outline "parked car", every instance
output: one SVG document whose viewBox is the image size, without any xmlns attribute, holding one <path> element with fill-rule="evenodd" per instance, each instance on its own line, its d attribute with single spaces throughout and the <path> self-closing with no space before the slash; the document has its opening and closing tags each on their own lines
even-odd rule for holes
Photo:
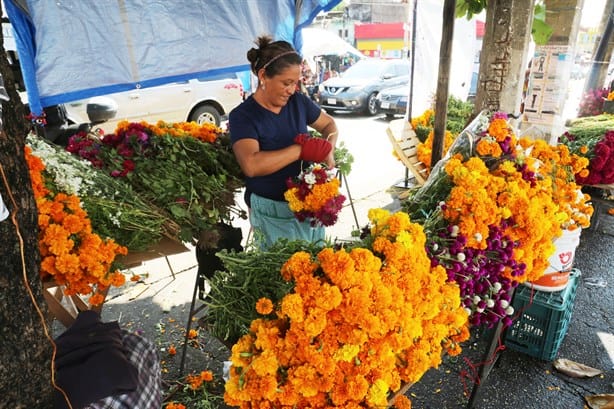
<svg viewBox="0 0 614 409">
<path fill-rule="evenodd" d="M 385 114 L 387 118 L 392 118 L 396 115 L 406 115 L 407 107 L 409 96 L 409 85 L 402 85 L 400 86 L 394 87 L 382 90 L 377 96 L 376 103 L 377 112 Z"/>
<path fill-rule="evenodd" d="M 321 107 L 328 112 L 338 111 L 361 112 L 370 115 L 377 114 L 376 97 L 380 91 L 387 88 L 408 83 L 410 76 L 410 67 L 408 61 L 399 59 L 392 60 L 376 59 L 364 59 L 358 61 L 339 76 L 330 78 L 319 85 L 319 99 Z"/>
<path fill-rule="evenodd" d="M 168 122 L 194 121 L 200 124 L 205 123 L 213 123 L 219 126 L 233 108 L 243 101 L 243 87 L 240 79 L 234 78 L 214 79 L 192 79 L 187 81 L 170 83 L 158 86 L 127 91 L 105 95 L 117 103 L 118 108 L 116 117 L 100 126 L 107 132 L 112 132 L 119 121 L 126 120 L 133 122 L 146 121 L 154 124 L 160 120 Z M 65 103 L 69 119 L 76 123 L 88 122 L 86 107 L 89 99 Z"/>
<path fill-rule="evenodd" d="M 411 115 L 414 117 L 420 115 L 427 109 L 433 105 L 434 97 L 432 91 L 427 90 L 427 85 L 422 81 L 414 80 L 413 91 L 410 91 L 410 84 L 406 84 L 394 87 L 383 89 L 378 95 L 376 99 L 376 106 L 379 114 L 385 114 L 388 119 L 392 119 L 396 115 L 406 116 L 410 92 L 413 92 L 413 102 Z"/>
</svg>

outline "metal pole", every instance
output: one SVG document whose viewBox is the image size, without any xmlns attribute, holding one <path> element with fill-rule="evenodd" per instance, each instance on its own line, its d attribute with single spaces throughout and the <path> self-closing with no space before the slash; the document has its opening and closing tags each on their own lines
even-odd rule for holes
<svg viewBox="0 0 614 409">
<path fill-rule="evenodd" d="M 408 100 L 407 111 L 407 120 L 411 126 L 412 111 L 413 101 L 414 79 L 415 58 L 416 44 L 416 40 L 417 12 L 417 5 L 418 1 L 414 0 L 413 5 L 412 19 L 411 24 L 412 28 L 411 49 L 411 56 L 410 79 L 410 84 Z M 409 169 L 406 167 L 405 172 L 404 187 L 408 189 L 409 183 Z"/>
</svg>

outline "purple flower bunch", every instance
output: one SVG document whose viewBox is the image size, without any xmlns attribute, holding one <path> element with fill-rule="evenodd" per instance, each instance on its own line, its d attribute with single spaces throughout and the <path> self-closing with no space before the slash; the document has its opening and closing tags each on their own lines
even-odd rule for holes
<svg viewBox="0 0 614 409">
<path fill-rule="evenodd" d="M 511 297 L 510 290 L 518 285 L 516 281 L 512 281 L 511 277 L 522 276 L 525 272 L 526 267 L 524 263 L 518 263 L 513 256 L 513 249 L 518 245 L 502 232 L 505 226 L 489 226 L 489 233 L 486 248 L 482 249 L 467 247 L 467 238 L 459 233 L 459 226 L 448 226 L 439 231 L 433 240 L 427 244 L 427 252 L 431 260 L 432 265 L 441 265 L 446 269 L 449 281 L 454 281 L 460 286 L 461 300 L 470 316 L 470 323 L 474 326 L 486 325 L 489 329 L 502 320 L 505 327 L 512 324 L 511 316 L 514 311 L 510 304 Z M 503 223 L 509 224 L 510 220 Z"/>
<path fill-rule="evenodd" d="M 605 87 L 601 89 L 594 89 L 590 90 L 583 95 L 580 102 L 577 116 L 580 117 L 594 116 L 602 114 L 604 111 L 604 101 L 607 97 L 609 92 Z"/>
</svg>

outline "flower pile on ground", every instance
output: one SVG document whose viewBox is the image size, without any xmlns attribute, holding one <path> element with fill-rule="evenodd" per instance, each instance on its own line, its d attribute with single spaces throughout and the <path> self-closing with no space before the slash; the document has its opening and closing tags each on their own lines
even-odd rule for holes
<svg viewBox="0 0 614 409">
<path fill-rule="evenodd" d="M 284 280 L 294 282 L 294 288 L 279 301 L 262 298 L 254 305 L 261 318 L 252 321 L 249 331 L 232 348 L 230 378 L 226 383 L 225 402 L 242 408 L 261 407 L 304 407 L 321 408 L 334 407 L 371 408 L 387 406 L 390 393 L 398 390 L 402 384 L 417 382 L 427 370 L 440 364 L 443 353 L 460 354 L 459 342 L 468 339 L 467 312 L 462 308 L 458 286 L 448 281 L 444 268 L 432 265 L 425 251 L 426 238 L 421 226 L 410 222 L 408 215 L 402 212 L 391 214 L 384 209 L 371 210 L 369 216 L 373 227 L 368 240 L 347 249 L 322 248 L 315 256 L 308 252 L 296 252 L 282 265 L 281 274 Z"/>
<path fill-rule="evenodd" d="M 288 202 L 290 208 L 294 213 L 296 218 L 300 221 L 310 220 L 311 226 L 331 226 L 335 224 L 346 197 L 339 193 L 340 181 L 336 175 L 337 171 L 334 169 L 328 169 L 321 164 L 316 163 L 309 166 L 309 168 L 303 171 L 295 178 L 288 179 L 287 184 L 288 189 L 283 196 Z"/>
<path fill-rule="evenodd" d="M 173 236 L 178 229 L 168 215 L 146 203 L 135 193 L 131 186 L 93 167 L 90 162 L 73 155 L 41 138 L 31 135 L 26 140 L 34 155 L 44 159 L 46 181 L 53 186 L 52 190 L 78 196 L 91 222 L 93 230 L 102 237 L 111 237 L 130 252 L 143 250 L 158 242 L 163 235 Z"/>
<path fill-rule="evenodd" d="M 576 176 L 576 183 L 583 185 L 590 185 L 609 184 L 614 183 L 614 115 L 603 114 L 598 116 L 579 119 L 572 122 L 569 129 L 564 134 L 560 136 L 558 142 L 567 146 L 572 153 L 586 157 L 590 162 L 587 171 Z"/>
<path fill-rule="evenodd" d="M 588 227 L 592 208 L 587 202 L 589 197 L 581 194 L 579 187 L 573 182 L 574 176 L 582 172 L 588 164 L 586 159 L 571 154 L 565 146 L 552 147 L 539 140 L 518 139 L 507 122 L 507 114 L 496 113 L 491 116 L 482 113 L 460 134 L 443 160 L 436 165 L 424 186 L 414 192 L 402 205 L 413 220 L 423 224 L 428 238 L 427 248 L 433 264 L 445 267 L 449 279 L 459 284 L 464 305 L 471 313 L 471 324 L 491 327 L 501 320 L 506 325 L 510 324 L 513 310 L 509 305 L 509 290 L 520 282 L 538 280 L 549 265 L 548 259 L 554 252 L 553 240 L 562 234 L 562 228 Z"/>
<path fill-rule="evenodd" d="M 228 136 L 215 126 L 208 124 L 201 125 L 186 123 L 172 124 L 161 122 L 155 125 L 144 122 L 131 124 L 125 121 L 119 123 L 115 133 L 105 135 L 99 140 L 78 134 L 71 137 L 67 150 L 88 160 L 96 167 L 102 169 L 113 177 L 120 178 L 131 186 L 143 200 L 168 213 L 181 229 L 176 239 L 185 242 L 195 242 L 202 231 L 208 230 L 221 219 L 230 220 L 233 212 L 244 218 L 243 212 L 235 207 L 234 197 L 237 190 L 241 185 L 239 169 L 231 150 Z"/>
<path fill-rule="evenodd" d="M 222 397 L 216 393 L 217 385 L 212 371 L 208 370 L 204 370 L 199 373 L 188 374 L 183 382 L 178 382 L 174 389 L 166 400 L 164 409 L 186 409 L 190 408 L 217 409 L 222 402 Z"/>
<path fill-rule="evenodd" d="M 45 165 L 40 158 L 32 154 L 31 148 L 26 146 L 25 155 L 28 165 L 34 193 L 38 210 L 39 242 L 41 257 L 40 275 L 43 280 L 53 279 L 56 284 L 63 286 L 65 295 L 89 295 L 89 304 L 100 305 L 104 300 L 104 294 L 109 286 L 122 286 L 125 282 L 125 275 L 120 271 L 115 269 L 113 264 L 117 255 L 125 255 L 128 249 L 119 245 L 112 239 L 104 239 L 94 233 L 86 211 L 82 209 L 79 196 L 49 189 L 53 185 L 45 172 Z"/>
</svg>

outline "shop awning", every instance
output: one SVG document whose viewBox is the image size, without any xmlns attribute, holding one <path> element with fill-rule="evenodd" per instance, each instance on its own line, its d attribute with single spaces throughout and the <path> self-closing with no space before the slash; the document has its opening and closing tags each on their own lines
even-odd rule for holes
<svg viewBox="0 0 614 409">
<path fill-rule="evenodd" d="M 174 0 L 64 1 L 4 0 L 9 19 L 12 24 L 31 111 L 40 115 L 42 107 L 105 94 L 189 79 L 249 70 L 246 58 L 246 51 L 252 47 L 257 36 L 265 34 L 291 42 L 300 50 L 302 45 L 301 28 L 309 24 L 320 11 L 328 11 L 342 0 L 200 0 L 196 1 Z"/>
</svg>

